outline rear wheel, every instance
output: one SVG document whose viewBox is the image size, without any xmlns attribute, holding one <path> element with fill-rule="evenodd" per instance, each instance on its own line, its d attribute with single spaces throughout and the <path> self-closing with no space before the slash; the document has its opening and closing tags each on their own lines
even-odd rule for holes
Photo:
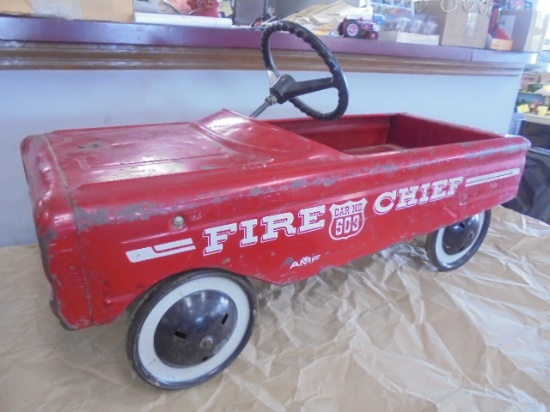
<svg viewBox="0 0 550 412">
<path fill-rule="evenodd" d="M 344 37 L 357 38 L 361 37 L 361 29 L 359 23 L 355 20 L 348 20 L 348 21 L 344 23 L 343 27 Z"/>
<path fill-rule="evenodd" d="M 213 377 L 227 367 L 240 353 L 248 341 L 252 331 L 257 309 L 257 300 L 252 286 L 248 280 L 220 271 L 204 270 L 182 275 L 167 280 L 154 287 L 140 302 L 133 313 L 128 331 L 127 342 L 127 355 L 136 373 L 149 384 L 166 389 L 177 389 L 189 387 L 203 382 Z"/>
<path fill-rule="evenodd" d="M 441 271 L 448 271 L 456 269 L 466 263 L 477 251 L 481 245 L 487 233 L 490 222 L 491 214 L 490 209 L 469 218 L 438 230 L 429 234 L 427 238 L 426 247 L 429 260 Z"/>
</svg>

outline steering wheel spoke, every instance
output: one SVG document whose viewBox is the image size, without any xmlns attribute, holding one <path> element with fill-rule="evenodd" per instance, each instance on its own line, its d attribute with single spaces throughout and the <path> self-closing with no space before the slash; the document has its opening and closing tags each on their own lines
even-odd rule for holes
<svg viewBox="0 0 550 412">
<path fill-rule="evenodd" d="M 335 86 L 334 78 L 330 77 L 328 78 L 318 79 L 296 82 L 291 86 L 287 92 L 289 99 L 302 95 L 332 88 Z"/>
<path fill-rule="evenodd" d="M 322 41 L 307 29 L 296 23 L 285 21 L 280 21 L 269 25 L 262 35 L 261 46 L 263 58 L 268 74 L 271 95 L 276 99 L 277 103 L 283 103 L 289 101 L 302 112 L 311 117 L 322 120 L 332 120 L 341 117 L 346 111 L 349 99 L 347 84 L 342 68 L 332 53 Z M 302 81 L 297 81 L 287 74 L 281 75 L 274 62 L 270 42 L 271 35 L 278 31 L 288 32 L 304 40 L 322 59 L 331 73 L 331 77 Z M 332 112 L 322 113 L 313 109 L 297 97 L 330 88 L 336 88 L 338 92 L 338 101 L 337 106 Z"/>
</svg>

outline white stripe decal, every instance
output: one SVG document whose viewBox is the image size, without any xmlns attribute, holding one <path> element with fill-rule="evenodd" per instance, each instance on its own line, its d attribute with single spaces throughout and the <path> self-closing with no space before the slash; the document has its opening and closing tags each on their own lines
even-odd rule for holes
<svg viewBox="0 0 550 412">
<path fill-rule="evenodd" d="M 519 175 L 520 171 L 520 167 L 511 169 L 474 177 L 466 179 L 466 187 L 482 184 L 511 177 Z"/>
<path fill-rule="evenodd" d="M 165 243 L 151 247 L 147 247 L 126 252 L 128 259 L 133 263 L 135 263 L 158 258 L 186 252 L 195 250 L 196 248 L 191 238 L 187 238 L 181 240 Z"/>
</svg>

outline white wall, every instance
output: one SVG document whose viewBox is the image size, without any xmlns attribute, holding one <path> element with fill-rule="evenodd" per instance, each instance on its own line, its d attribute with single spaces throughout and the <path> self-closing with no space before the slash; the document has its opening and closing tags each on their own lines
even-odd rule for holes
<svg viewBox="0 0 550 412">
<path fill-rule="evenodd" d="M 31 209 L 19 153 L 19 143 L 25 136 L 60 129 L 190 120 L 198 119 L 224 107 L 247 114 L 253 111 L 267 95 L 267 78 L 263 71 L 0 71 L 0 246 L 23 244 L 35 242 Z M 507 78 L 377 74 L 352 74 L 348 75 L 350 102 L 348 113 L 406 112 L 502 132 L 507 132 L 520 78 Z M 262 118 L 297 117 L 301 115 L 289 104 L 269 109 Z M 328 111 L 334 107 L 333 93 L 326 93 L 315 101 L 319 108 Z"/>
</svg>

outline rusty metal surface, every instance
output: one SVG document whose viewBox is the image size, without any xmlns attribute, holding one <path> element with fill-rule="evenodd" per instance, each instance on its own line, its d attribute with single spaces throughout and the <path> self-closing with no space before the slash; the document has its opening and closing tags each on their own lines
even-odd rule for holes
<svg viewBox="0 0 550 412">
<path fill-rule="evenodd" d="M 322 271 L 461 220 L 506 201 L 515 195 L 529 142 L 520 137 L 509 137 L 404 115 L 349 116 L 329 124 L 310 120 L 256 121 L 229 111 L 222 111 L 199 122 L 161 125 L 66 131 L 28 138 L 23 145 L 23 155 L 36 215 L 37 230 L 59 315 L 67 326 L 74 328 L 109 322 L 119 315 L 136 297 L 163 278 L 191 269 L 215 267 L 279 285 L 308 278 Z"/>
</svg>

